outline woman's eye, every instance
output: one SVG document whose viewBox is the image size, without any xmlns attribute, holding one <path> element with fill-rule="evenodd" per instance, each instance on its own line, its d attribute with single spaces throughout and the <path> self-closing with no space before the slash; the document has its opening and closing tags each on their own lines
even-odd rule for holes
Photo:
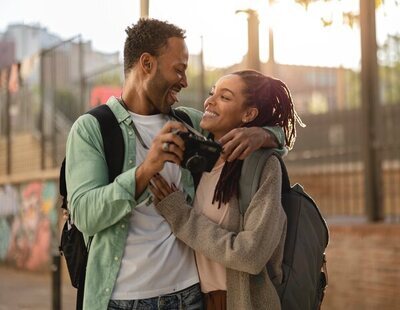
<svg viewBox="0 0 400 310">
<path fill-rule="evenodd" d="M 221 95 L 221 99 L 225 100 L 229 100 L 231 99 L 223 95 Z"/>
</svg>

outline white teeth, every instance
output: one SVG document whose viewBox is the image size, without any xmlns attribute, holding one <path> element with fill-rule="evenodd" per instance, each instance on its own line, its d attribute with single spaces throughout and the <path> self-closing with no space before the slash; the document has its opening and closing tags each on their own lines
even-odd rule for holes
<svg viewBox="0 0 400 310">
<path fill-rule="evenodd" d="M 208 116 L 214 117 L 219 116 L 215 113 L 210 111 L 205 111 L 204 115 L 205 114 Z"/>
<path fill-rule="evenodd" d="M 177 91 L 171 90 L 170 93 L 173 98 L 175 101 L 175 102 L 179 102 L 178 96 L 177 98 L 178 92 Z"/>
</svg>

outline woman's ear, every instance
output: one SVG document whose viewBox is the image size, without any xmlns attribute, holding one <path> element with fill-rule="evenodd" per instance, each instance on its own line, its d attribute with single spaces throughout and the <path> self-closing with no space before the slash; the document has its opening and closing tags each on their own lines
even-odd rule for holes
<svg viewBox="0 0 400 310">
<path fill-rule="evenodd" d="M 245 113 L 242 118 L 242 122 L 244 123 L 248 123 L 254 120 L 258 115 L 258 109 L 254 107 L 250 107 L 252 108 L 247 108 L 246 112 Z"/>
</svg>

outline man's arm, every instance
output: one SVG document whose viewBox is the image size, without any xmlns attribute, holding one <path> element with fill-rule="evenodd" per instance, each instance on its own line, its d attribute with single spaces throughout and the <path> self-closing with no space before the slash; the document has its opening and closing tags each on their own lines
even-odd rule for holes
<svg viewBox="0 0 400 310">
<path fill-rule="evenodd" d="M 134 198 L 135 178 L 134 178 L 136 166 L 120 174 L 113 182 L 109 184 L 107 164 L 105 158 L 100 131 L 97 120 L 93 116 L 86 114 L 78 119 L 74 124 L 69 134 L 67 142 L 66 163 L 66 180 L 68 191 L 69 208 L 71 213 L 72 218 L 78 229 L 87 235 L 92 235 L 114 224 L 131 212 L 136 203 Z"/>
<path fill-rule="evenodd" d="M 271 127 L 267 126 L 262 128 L 258 127 L 242 128 L 236 128 L 220 139 L 220 141 L 223 146 L 224 153 L 223 155 L 228 161 L 232 161 L 238 158 L 243 159 L 259 148 L 275 148 L 277 152 L 282 155 L 286 154 L 285 141 L 284 133 L 282 128 L 278 126 Z M 177 108 L 188 114 L 192 121 L 194 128 L 207 136 L 208 133 L 201 129 L 199 125 L 203 114 L 203 112 L 189 107 L 181 106 Z"/>
<path fill-rule="evenodd" d="M 274 127 L 245 127 L 233 129 L 218 141 L 223 145 L 223 157 L 228 161 L 232 161 L 236 159 L 244 159 L 257 149 L 262 148 L 275 148 L 280 154 L 284 154 L 284 134 L 281 127 L 276 126 Z"/>
<path fill-rule="evenodd" d="M 173 132 L 180 131 L 186 131 L 186 129 L 182 123 L 173 121 L 170 121 L 164 126 L 156 137 L 155 137 L 143 163 L 136 169 L 135 176 L 136 181 L 135 194 L 137 199 L 147 187 L 152 177 L 163 169 L 165 162 L 172 162 L 179 165 L 183 157 L 184 147 L 185 149 L 184 141 L 177 135 Z M 168 147 L 164 151 L 164 144 Z"/>
</svg>

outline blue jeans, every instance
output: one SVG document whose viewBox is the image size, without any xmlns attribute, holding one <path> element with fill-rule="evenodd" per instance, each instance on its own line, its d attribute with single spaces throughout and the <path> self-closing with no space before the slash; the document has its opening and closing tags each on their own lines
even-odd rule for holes
<svg viewBox="0 0 400 310">
<path fill-rule="evenodd" d="M 146 299 L 134 300 L 110 300 L 108 306 L 108 310 L 200 310 L 204 309 L 203 305 L 202 296 L 199 283 L 185 289 L 174 293 Z"/>
</svg>

